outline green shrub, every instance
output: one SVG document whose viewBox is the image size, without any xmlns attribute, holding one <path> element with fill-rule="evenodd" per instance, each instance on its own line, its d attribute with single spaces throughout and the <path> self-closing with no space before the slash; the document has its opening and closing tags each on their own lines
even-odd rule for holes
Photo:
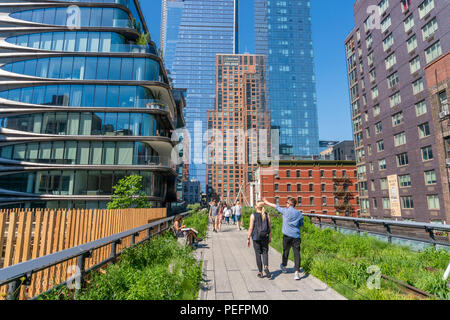
<svg viewBox="0 0 450 320">
<path fill-rule="evenodd" d="M 170 233 L 163 236 L 154 238 L 149 242 L 133 248 L 125 250 L 117 264 L 109 266 L 106 270 L 106 274 L 95 272 L 91 274 L 88 285 L 79 295 L 76 299 L 83 300 L 196 300 L 202 279 L 202 268 L 193 256 L 191 248 L 179 245 L 176 239 Z M 62 287 L 39 298 L 43 300 L 50 300 L 73 299 L 73 294 L 67 288 Z"/>
<path fill-rule="evenodd" d="M 304 226 L 301 231 L 302 235 L 301 257 L 303 269 L 325 282 L 349 299 L 374 299 L 378 300 L 389 299 L 416 299 L 416 297 L 404 294 L 394 282 L 381 280 L 381 290 L 370 290 L 367 285 L 367 281 L 370 275 L 367 271 L 369 266 L 378 266 L 382 274 L 409 284 L 441 299 L 450 299 L 450 291 L 446 286 L 446 282 L 441 280 L 450 260 L 450 251 L 430 249 L 421 252 L 415 252 L 406 247 L 390 244 L 366 235 L 345 235 L 330 229 L 320 229 L 314 226 L 310 219 L 306 217 Z M 282 218 L 274 209 L 268 208 L 272 223 L 272 241 L 271 246 L 278 251 L 282 252 Z M 250 215 L 255 211 L 250 208 L 244 208 L 243 213 L 244 226 L 248 228 Z M 431 267 L 435 271 L 429 271 Z M 292 251 L 290 258 L 293 259 Z"/>
</svg>

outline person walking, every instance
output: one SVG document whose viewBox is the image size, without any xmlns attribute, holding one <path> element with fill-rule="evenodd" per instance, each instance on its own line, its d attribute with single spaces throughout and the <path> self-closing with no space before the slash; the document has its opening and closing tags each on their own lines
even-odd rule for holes
<svg viewBox="0 0 450 320">
<path fill-rule="evenodd" d="M 266 205 L 276 209 L 282 216 L 283 223 L 282 227 L 283 239 L 283 248 L 282 263 L 280 266 L 282 273 L 287 273 L 286 268 L 291 248 L 293 249 L 295 264 L 295 273 L 294 280 L 300 280 L 300 269 L 301 261 L 300 250 L 301 240 L 300 229 L 304 224 L 302 212 L 295 209 L 297 203 L 296 199 L 289 197 L 287 203 L 287 207 L 283 208 L 275 204 L 271 203 L 264 198 L 263 200 Z"/>
<path fill-rule="evenodd" d="M 218 230 L 220 233 L 224 217 L 224 206 L 223 202 L 219 202 L 219 206 L 218 219 Z"/>
<path fill-rule="evenodd" d="M 252 239 L 259 273 L 256 275 L 260 278 L 264 278 L 263 271 L 263 265 L 264 267 L 264 272 L 267 278 L 271 280 L 272 276 L 268 267 L 268 256 L 269 244 L 271 241 L 271 233 L 272 231 L 270 218 L 268 214 L 266 213 L 263 202 L 259 202 L 256 207 L 256 212 L 251 215 L 250 219 L 250 223 L 248 233 L 247 246 L 250 247 L 250 239 Z"/>
<path fill-rule="evenodd" d="M 232 214 L 232 212 L 228 205 L 226 205 L 224 210 L 224 214 L 225 220 L 228 226 L 230 223 L 230 218 Z"/>
<path fill-rule="evenodd" d="M 235 214 L 235 219 L 237 223 L 238 230 L 240 231 L 241 229 L 241 222 L 242 212 L 242 208 L 240 204 L 240 201 L 238 200 L 233 208 L 234 216 Z"/>
<path fill-rule="evenodd" d="M 215 232 L 217 233 L 219 218 L 219 208 L 216 201 L 214 200 L 210 203 L 209 217 L 212 221 L 213 225 L 213 232 Z"/>
</svg>

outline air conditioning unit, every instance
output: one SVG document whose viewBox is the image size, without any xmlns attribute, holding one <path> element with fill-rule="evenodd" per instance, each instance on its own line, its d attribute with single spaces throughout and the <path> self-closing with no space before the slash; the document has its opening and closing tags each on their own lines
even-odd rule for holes
<svg viewBox="0 0 450 320">
<path fill-rule="evenodd" d="M 447 107 L 447 109 L 444 109 L 444 111 L 440 112 L 440 117 L 441 119 L 445 118 L 445 117 L 450 115 L 450 111 Z"/>
</svg>

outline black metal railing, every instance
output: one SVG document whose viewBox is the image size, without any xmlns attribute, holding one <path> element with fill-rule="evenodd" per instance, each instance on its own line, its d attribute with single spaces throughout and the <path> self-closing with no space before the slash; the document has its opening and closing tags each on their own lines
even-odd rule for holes
<svg viewBox="0 0 450 320">
<path fill-rule="evenodd" d="M 329 227 L 333 227 L 337 232 L 340 228 L 353 230 L 360 234 L 365 233 L 383 236 L 387 237 L 389 243 L 392 243 L 392 239 L 395 238 L 431 244 L 435 247 L 438 246 L 450 247 L 449 237 L 450 231 L 450 225 L 412 222 L 388 220 L 368 219 L 348 217 L 327 215 L 310 214 L 304 213 L 303 215 L 311 218 L 312 222 L 319 225 L 320 229 L 324 226 Z M 394 233 L 395 228 L 397 232 Z M 442 233 L 441 236 L 437 234 Z M 442 239 L 439 241 L 438 237 Z"/>
<path fill-rule="evenodd" d="M 63 285 L 76 282 L 78 290 L 82 288 L 87 274 L 109 263 L 114 263 L 123 250 L 141 244 L 162 233 L 168 230 L 175 217 L 171 217 L 162 219 L 143 226 L 88 243 L 45 256 L 14 265 L 0 270 L 0 287 L 9 284 L 7 300 L 17 300 L 19 297 L 21 285 L 30 285 L 33 275 L 40 271 L 50 268 L 70 260 L 76 258 L 78 271 L 76 275 L 61 283 L 54 286 L 45 293 Z M 102 248 L 110 245 L 111 251 L 109 258 L 85 270 L 85 261 L 91 257 L 94 250 Z M 130 245 L 117 252 L 117 245 L 122 244 L 122 240 L 129 237 L 131 238 Z M 135 239 L 140 233 L 147 230 L 147 238 L 135 244 Z M 186 212 L 180 216 L 185 216 L 190 213 Z M 38 296 L 44 294 L 40 293 Z"/>
</svg>

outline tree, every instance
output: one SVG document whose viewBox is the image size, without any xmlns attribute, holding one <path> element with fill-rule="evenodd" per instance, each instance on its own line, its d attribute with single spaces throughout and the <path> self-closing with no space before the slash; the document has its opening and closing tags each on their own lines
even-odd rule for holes
<svg viewBox="0 0 450 320">
<path fill-rule="evenodd" d="M 108 209 L 116 209 L 139 208 L 151 208 L 151 205 L 146 196 L 142 183 L 142 177 L 138 175 L 132 175 L 122 179 L 113 187 L 114 191 L 110 201 L 107 206 Z"/>
</svg>

